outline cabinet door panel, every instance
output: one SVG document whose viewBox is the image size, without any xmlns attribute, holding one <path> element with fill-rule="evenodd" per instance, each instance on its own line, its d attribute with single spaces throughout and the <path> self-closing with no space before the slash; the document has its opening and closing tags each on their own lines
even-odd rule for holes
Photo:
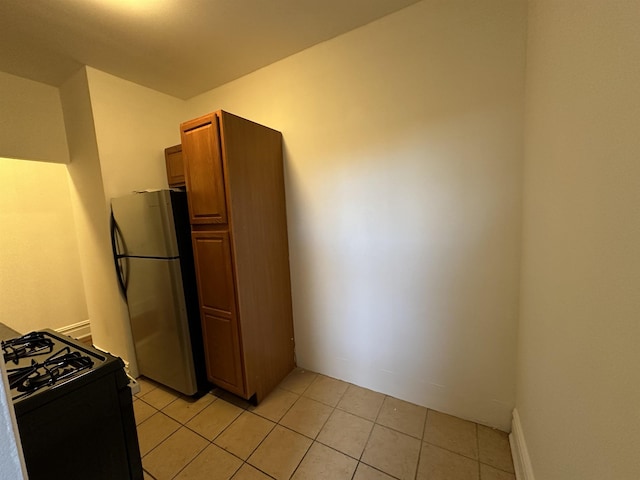
<svg viewBox="0 0 640 480">
<path fill-rule="evenodd" d="M 231 315 L 235 309 L 235 301 L 229 237 L 227 232 L 199 232 L 192 232 L 193 242 L 198 281 L 200 300 L 203 307 L 216 311 L 224 315 Z"/>
<path fill-rule="evenodd" d="M 174 145 L 176 146 L 165 148 L 165 158 L 168 183 L 170 187 L 177 187 L 184 186 L 185 184 L 184 168 L 182 154 L 182 145 Z"/>
<path fill-rule="evenodd" d="M 204 311 L 202 317 L 203 336 L 206 347 L 205 351 L 209 380 L 243 397 L 245 393 L 243 388 L 241 362 L 237 345 L 237 329 L 233 318 L 224 318 Z"/>
<path fill-rule="evenodd" d="M 217 120 L 215 115 L 209 115 L 181 124 L 182 147 L 185 176 L 189 202 L 190 220 L 192 224 L 216 224 L 227 223 L 227 217 L 224 186 L 224 181 Z"/>
<path fill-rule="evenodd" d="M 243 368 L 238 321 L 235 304 L 235 292 L 228 232 L 224 231 L 209 232 L 205 231 L 197 231 L 192 233 L 198 287 L 208 373 L 211 381 L 235 393 L 244 396 Z"/>
</svg>

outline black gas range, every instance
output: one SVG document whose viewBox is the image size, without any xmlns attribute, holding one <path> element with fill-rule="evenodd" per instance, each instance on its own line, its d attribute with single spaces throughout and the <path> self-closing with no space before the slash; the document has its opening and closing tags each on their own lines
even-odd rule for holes
<svg viewBox="0 0 640 480">
<path fill-rule="evenodd" d="M 14 338 L 5 339 L 1 343 L 14 408 L 27 470 L 30 480 L 49 479 L 92 479 L 103 480 L 124 479 L 141 480 L 143 476 L 129 382 L 121 359 L 95 349 L 54 331 L 47 329 Z"/>
</svg>

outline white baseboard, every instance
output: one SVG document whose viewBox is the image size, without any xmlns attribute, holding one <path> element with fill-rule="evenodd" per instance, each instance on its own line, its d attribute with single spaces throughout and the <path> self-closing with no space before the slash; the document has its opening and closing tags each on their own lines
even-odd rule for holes
<svg viewBox="0 0 640 480">
<path fill-rule="evenodd" d="M 517 480 L 535 480 L 528 451 L 526 444 L 522 427 L 517 409 L 513 410 L 512 432 L 509 436 L 509 438 L 516 477 Z"/>
<path fill-rule="evenodd" d="M 78 339 L 82 339 L 91 335 L 90 324 L 89 319 L 84 321 L 80 322 L 66 326 L 55 329 L 58 332 L 72 337 Z"/>
</svg>

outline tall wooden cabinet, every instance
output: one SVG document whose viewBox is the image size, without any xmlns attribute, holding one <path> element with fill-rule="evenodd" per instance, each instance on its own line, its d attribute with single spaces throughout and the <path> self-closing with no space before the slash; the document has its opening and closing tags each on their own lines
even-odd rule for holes
<svg viewBox="0 0 640 480">
<path fill-rule="evenodd" d="M 294 349 L 288 247 L 283 172 L 282 136 L 279 132 L 223 111 L 218 111 L 181 124 L 182 152 L 188 198 L 208 374 L 210 381 L 244 398 L 250 398 L 255 394 L 258 402 L 294 368 Z"/>
</svg>

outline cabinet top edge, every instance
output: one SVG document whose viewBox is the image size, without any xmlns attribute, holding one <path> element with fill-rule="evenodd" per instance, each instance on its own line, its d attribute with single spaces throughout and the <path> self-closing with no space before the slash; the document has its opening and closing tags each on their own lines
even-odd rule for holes
<svg viewBox="0 0 640 480">
<path fill-rule="evenodd" d="M 168 154 L 179 152 L 182 150 L 182 144 L 179 144 L 165 148 L 165 153 Z"/>
<path fill-rule="evenodd" d="M 201 124 L 212 123 L 215 121 L 216 117 L 223 121 L 227 118 L 231 117 L 246 122 L 252 123 L 256 125 L 276 132 L 282 135 L 280 131 L 265 125 L 231 113 L 224 110 L 218 110 L 181 123 L 180 126 L 181 131 L 189 130 Z"/>
</svg>

